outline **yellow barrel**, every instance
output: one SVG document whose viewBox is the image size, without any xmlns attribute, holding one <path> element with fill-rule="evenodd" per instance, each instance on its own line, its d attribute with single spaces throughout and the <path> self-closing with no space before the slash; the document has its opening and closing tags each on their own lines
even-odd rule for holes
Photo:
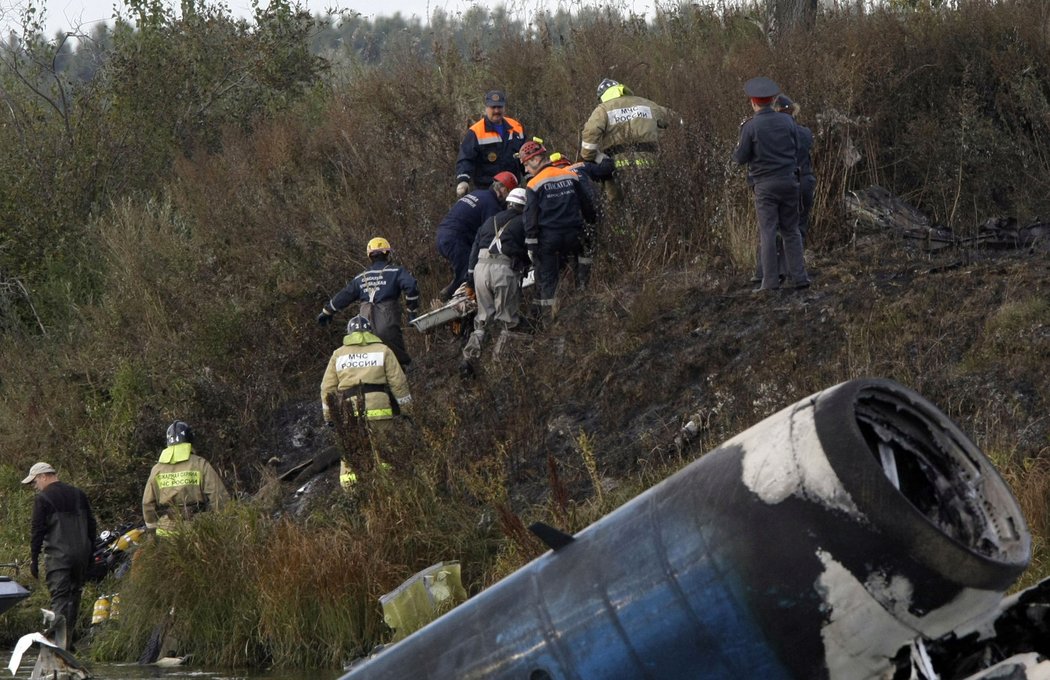
<svg viewBox="0 0 1050 680">
<path fill-rule="evenodd" d="M 110 609 L 111 605 L 110 600 L 106 595 L 101 595 L 94 603 L 91 622 L 93 626 L 102 623 L 110 618 Z"/>
<path fill-rule="evenodd" d="M 144 532 L 141 528 L 135 528 L 122 535 L 116 542 L 116 549 L 119 551 L 128 551 L 130 548 L 139 544 L 139 540 Z"/>
</svg>

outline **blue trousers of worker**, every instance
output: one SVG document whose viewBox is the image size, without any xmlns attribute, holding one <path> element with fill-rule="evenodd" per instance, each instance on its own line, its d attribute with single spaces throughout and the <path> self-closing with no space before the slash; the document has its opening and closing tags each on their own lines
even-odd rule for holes
<svg viewBox="0 0 1050 680">
<path fill-rule="evenodd" d="M 448 230 L 440 230 L 437 236 L 437 244 L 439 253 L 449 261 L 453 271 L 453 280 L 442 292 L 442 298 L 447 301 L 461 284 L 467 281 L 470 253 L 473 243 L 473 237 L 461 233 Z"/>
</svg>

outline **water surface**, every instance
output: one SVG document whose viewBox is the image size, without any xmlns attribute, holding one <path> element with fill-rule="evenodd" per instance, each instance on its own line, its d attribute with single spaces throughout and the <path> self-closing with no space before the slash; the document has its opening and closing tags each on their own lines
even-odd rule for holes
<svg viewBox="0 0 1050 680">
<path fill-rule="evenodd" d="M 224 670 L 197 668 L 190 666 L 167 668 L 131 664 L 87 664 L 95 680 L 287 680 L 336 680 L 346 672 L 339 670 L 285 670 L 275 671 L 231 669 Z M 16 680 L 26 680 L 30 677 L 34 659 L 27 653 L 17 675 L 12 677 Z M 3 667 L 0 671 L 3 677 L 10 677 L 7 667 L 10 657 L 9 653 L 0 655 Z"/>
</svg>

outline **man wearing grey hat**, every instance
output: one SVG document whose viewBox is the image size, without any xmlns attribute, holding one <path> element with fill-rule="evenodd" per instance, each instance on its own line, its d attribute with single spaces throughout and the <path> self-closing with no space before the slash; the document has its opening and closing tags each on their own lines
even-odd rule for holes
<svg viewBox="0 0 1050 680">
<path fill-rule="evenodd" d="M 97 529 L 96 522 L 86 495 L 81 490 L 58 480 L 56 469 L 46 462 L 38 462 L 32 466 L 22 484 L 33 486 L 37 492 L 34 502 L 31 524 L 31 557 L 30 572 L 33 578 L 39 578 L 39 558 L 42 552 L 45 558 L 45 581 L 51 597 L 51 608 L 54 613 L 64 615 L 67 623 L 68 643 L 72 644 L 74 627 L 77 620 L 82 592 L 92 558 L 94 541 Z"/>
<path fill-rule="evenodd" d="M 741 125 L 739 142 L 733 153 L 733 161 L 748 166 L 748 183 L 753 191 L 759 226 L 759 255 L 763 278 L 755 292 L 765 292 L 780 288 L 776 241 L 778 230 L 782 238 L 788 276 L 787 286 L 796 289 L 809 287 L 810 281 L 804 265 L 802 240 L 799 230 L 799 195 L 798 161 L 799 135 L 793 119 L 777 113 L 772 106 L 781 88 L 769 78 L 759 77 L 748 80 L 743 89 L 749 97 L 755 115 Z"/>
<path fill-rule="evenodd" d="M 506 95 L 504 91 L 495 89 L 487 91 L 484 97 L 485 115 L 470 126 L 462 142 L 456 164 L 457 197 L 461 197 L 471 190 L 471 182 L 475 190 L 487 188 L 492 184 L 494 176 L 502 171 L 510 172 L 520 179 L 520 165 L 515 156 L 526 139 L 524 128 L 520 122 L 504 115 L 506 104 Z"/>
</svg>

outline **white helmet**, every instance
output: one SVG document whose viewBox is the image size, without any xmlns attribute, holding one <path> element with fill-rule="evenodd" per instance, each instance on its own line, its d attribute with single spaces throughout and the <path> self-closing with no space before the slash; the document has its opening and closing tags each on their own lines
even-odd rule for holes
<svg viewBox="0 0 1050 680">
<path fill-rule="evenodd" d="M 512 203 L 523 206 L 526 204 L 526 190 L 520 187 L 512 190 L 508 195 L 506 200 L 508 203 Z"/>
</svg>

